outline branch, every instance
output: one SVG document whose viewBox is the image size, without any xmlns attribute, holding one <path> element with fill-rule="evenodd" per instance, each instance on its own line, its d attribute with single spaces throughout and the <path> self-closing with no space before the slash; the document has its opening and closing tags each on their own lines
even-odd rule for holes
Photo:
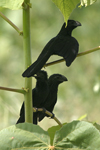
<svg viewBox="0 0 100 150">
<path fill-rule="evenodd" d="M 23 35 L 23 32 L 21 31 L 20 30 L 17 26 L 8 19 L 5 15 L 0 12 L 0 16 L 13 27 L 19 34 L 19 35 Z"/>
<path fill-rule="evenodd" d="M 4 90 L 8 91 L 15 92 L 19 93 L 24 94 L 26 93 L 24 89 L 15 89 L 11 88 L 3 87 L 0 86 L 0 90 Z"/>
<path fill-rule="evenodd" d="M 33 107 L 33 112 L 35 112 L 39 111 L 43 112 L 43 108 L 39 108 Z M 54 118 L 53 119 L 57 122 L 60 127 L 62 127 L 62 125 L 60 121 L 54 116 Z M 54 115 L 50 112 L 46 110 L 45 113 L 51 117 Z"/>
<path fill-rule="evenodd" d="M 88 50 L 84 52 L 78 53 L 77 57 L 79 57 L 90 53 L 94 52 L 98 50 L 100 50 L 100 46 L 97 47 L 93 49 Z M 64 59 L 61 59 L 51 62 L 45 64 L 44 67 L 46 67 L 59 63 L 66 61 Z"/>
</svg>

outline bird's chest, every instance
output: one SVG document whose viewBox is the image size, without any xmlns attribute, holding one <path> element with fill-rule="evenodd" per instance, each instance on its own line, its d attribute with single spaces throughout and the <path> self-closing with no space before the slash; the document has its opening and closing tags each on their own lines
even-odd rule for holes
<svg viewBox="0 0 100 150">
<path fill-rule="evenodd" d="M 34 93 L 33 94 L 33 106 L 36 107 L 41 107 L 41 104 L 44 103 L 45 100 L 48 95 L 48 91 L 49 92 L 47 87 L 44 87 L 36 89 Z"/>
</svg>

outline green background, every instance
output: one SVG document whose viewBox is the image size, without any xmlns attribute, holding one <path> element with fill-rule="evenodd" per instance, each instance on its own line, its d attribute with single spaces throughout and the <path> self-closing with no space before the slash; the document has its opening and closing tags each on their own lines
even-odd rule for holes
<svg viewBox="0 0 100 150">
<path fill-rule="evenodd" d="M 86 120 L 91 121 L 96 121 L 100 124 L 100 116 L 99 118 L 100 110 L 100 51 L 97 52 L 76 58 L 76 59 L 69 68 L 65 66 L 65 62 L 48 67 L 45 69 L 48 73 L 49 76 L 54 73 L 59 73 L 64 75 L 68 78 L 68 82 L 63 83 L 59 87 L 58 97 L 58 101 L 54 110 L 57 118 L 62 122 L 69 122 L 78 119 L 81 115 L 87 114 Z M 23 42 L 23 38 L 7 23 L 0 17 L 0 86 L 4 86 L 14 88 L 20 88 L 24 87 L 24 79 L 21 75 L 24 70 Z M 38 0 L 36 1 L 32 1 L 31 18 L 31 34 L 32 42 L 31 40 L 32 54 L 32 62 L 34 62 L 45 45 L 48 41 L 58 33 L 64 21 L 63 16 L 59 10 L 54 4 L 51 0 Z M 80 46 L 79 51 L 82 52 L 91 49 L 100 45 L 100 12 L 100 2 L 99 0 L 91 6 L 79 8 L 76 8 L 71 15 L 70 18 L 81 22 L 82 26 L 77 28 L 73 31 L 73 35 L 79 42 Z M 15 124 L 18 118 L 21 105 L 24 99 L 24 96 L 20 94 L 6 91 L 0 91 L 0 130 L 8 126 Z M 2 12 L 13 22 L 22 30 L 22 10 L 13 11 L 8 9 L 1 9 L 1 13 Z M 46 118 L 39 124 L 45 129 L 53 125 L 56 125 L 55 121 L 51 119 Z M 52 56 L 49 60 L 50 61 L 61 58 L 57 56 Z M 35 85 L 35 79 L 33 79 L 33 88 Z"/>
</svg>

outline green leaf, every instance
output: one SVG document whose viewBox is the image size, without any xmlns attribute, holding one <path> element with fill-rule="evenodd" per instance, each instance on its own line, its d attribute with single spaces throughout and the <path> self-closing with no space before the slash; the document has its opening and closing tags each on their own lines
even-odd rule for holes
<svg viewBox="0 0 100 150">
<path fill-rule="evenodd" d="M 91 5 L 98 0 L 81 0 L 81 6 L 84 6 L 85 4 L 85 7 Z"/>
<path fill-rule="evenodd" d="M 95 122 L 95 123 L 92 124 L 99 130 L 100 133 L 100 125 Z"/>
<path fill-rule="evenodd" d="M 65 22 L 67 23 L 67 21 L 70 15 L 75 8 L 78 3 L 80 3 L 80 0 L 52 0 L 58 8 L 59 8 L 62 13 L 64 17 Z"/>
<path fill-rule="evenodd" d="M 98 130 L 90 123 L 83 121 L 74 121 L 70 123 L 67 123 L 69 124 L 63 126 L 60 130 L 56 132 L 54 139 L 54 145 L 56 149 L 64 149 L 69 150 L 69 147 L 72 150 L 86 149 L 87 150 L 99 150 L 100 148 L 100 134 Z"/>
<path fill-rule="evenodd" d="M 16 10 L 21 8 L 22 4 L 24 1 L 25 0 L 0 0 L 0 7 L 8 8 L 14 10 Z"/>
<path fill-rule="evenodd" d="M 45 131 L 37 125 L 35 125 L 28 123 L 22 123 L 20 124 L 11 126 L 7 128 L 2 130 L 1 132 L 0 130 L 0 149 L 3 150 L 9 150 L 13 149 L 14 150 L 15 148 L 17 149 L 26 150 L 24 149 L 31 150 L 29 149 L 33 150 L 31 149 L 37 150 L 39 149 L 44 150 L 48 149 L 48 148 L 50 144 L 50 139 L 47 131 Z"/>
<path fill-rule="evenodd" d="M 57 126 L 54 126 L 48 129 L 48 131 L 50 138 L 50 144 L 53 145 L 53 143 L 55 132 L 61 128 L 58 124 Z M 68 123 L 64 123 L 63 125 L 67 124 Z"/>
</svg>

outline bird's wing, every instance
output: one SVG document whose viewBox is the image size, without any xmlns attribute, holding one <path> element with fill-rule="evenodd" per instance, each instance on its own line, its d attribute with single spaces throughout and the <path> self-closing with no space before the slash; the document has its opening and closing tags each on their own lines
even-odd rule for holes
<svg viewBox="0 0 100 150">
<path fill-rule="evenodd" d="M 50 48 L 53 43 L 55 38 L 54 38 L 50 40 L 46 45 L 39 56 L 36 61 L 23 72 L 22 76 L 25 77 L 30 77 L 37 73 L 40 69 L 41 71 L 41 69 L 45 64 L 46 62 L 52 54 L 52 49 L 50 49 Z"/>
<path fill-rule="evenodd" d="M 77 41 L 74 37 L 67 36 L 67 37 L 62 36 L 58 36 L 55 40 L 56 41 L 54 42 L 59 44 L 54 44 L 54 54 L 57 55 L 61 56 L 65 59 L 67 67 L 68 66 L 70 66 L 72 62 L 73 62 L 76 57 L 78 53 L 79 45 Z"/>
<path fill-rule="evenodd" d="M 47 99 L 43 106 L 46 110 L 51 112 L 51 114 L 57 101 L 57 97 L 53 96 L 50 98 L 52 99 L 48 98 Z M 41 112 L 39 112 L 39 121 L 41 121 L 45 116 L 50 117 L 46 114 Z M 50 96 L 50 95 L 49 94 L 49 96 Z"/>
</svg>

